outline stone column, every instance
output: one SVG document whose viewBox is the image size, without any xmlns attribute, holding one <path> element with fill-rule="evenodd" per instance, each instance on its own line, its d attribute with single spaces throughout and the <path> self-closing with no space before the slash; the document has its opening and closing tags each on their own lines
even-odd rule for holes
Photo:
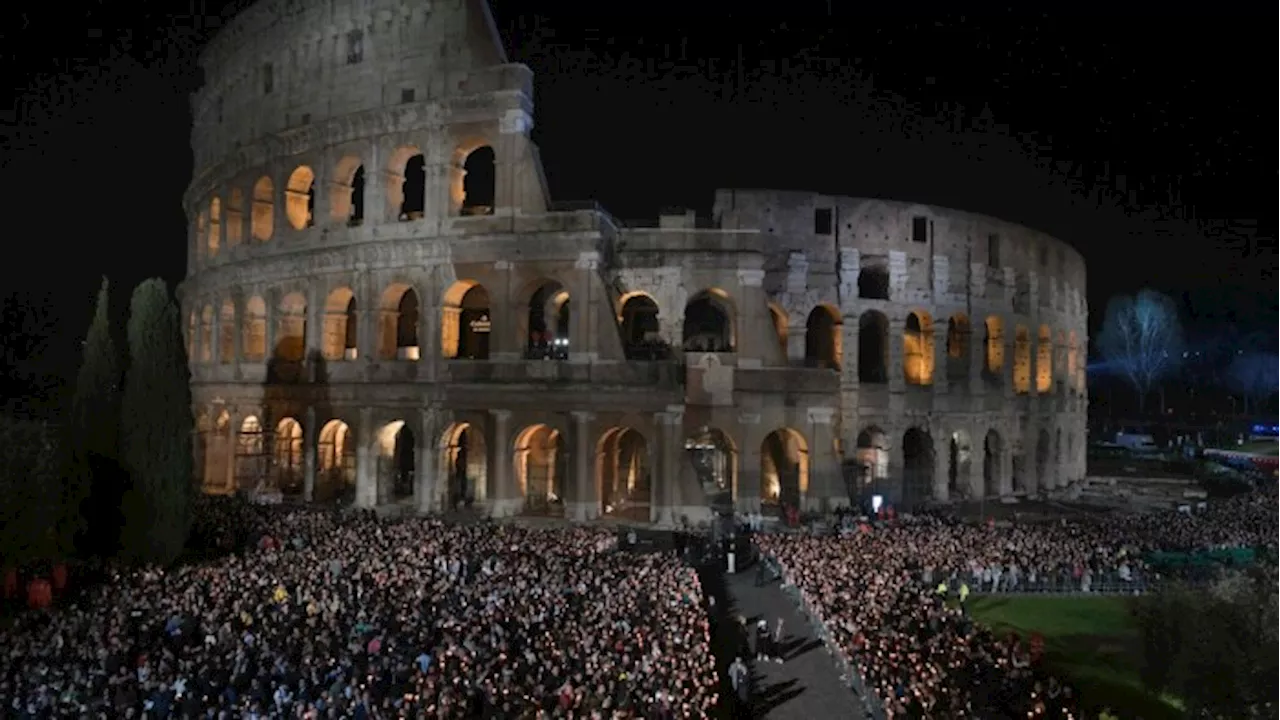
<svg viewBox="0 0 1280 720">
<path fill-rule="evenodd" d="M 787 328 L 786 349 L 785 360 L 790 367 L 804 367 L 806 357 L 807 327 L 802 326 L 792 326 Z"/>
<path fill-rule="evenodd" d="M 246 324 L 245 304 L 243 296 L 237 294 L 233 299 L 234 314 L 233 331 L 233 377 L 237 380 L 242 379 L 241 364 L 243 360 L 243 337 Z M 238 425 L 236 431 L 238 432 Z"/>
<path fill-rule="evenodd" d="M 735 349 L 738 367 L 750 367 L 757 368 L 763 365 L 765 342 L 774 342 L 768 338 L 773 335 L 771 328 L 772 322 L 766 317 L 769 312 L 763 286 L 764 270 L 745 269 L 737 272 L 740 291 L 736 309 L 737 317 L 733 318 L 735 337 Z M 766 336 L 765 329 L 770 330 Z"/>
<path fill-rule="evenodd" d="M 492 410 L 493 422 L 493 441 L 490 448 L 491 472 L 493 479 L 493 491 L 491 495 L 490 514 L 494 517 L 509 517 L 518 514 L 523 502 L 513 476 L 510 421 L 513 414 L 508 410 Z"/>
<path fill-rule="evenodd" d="M 416 436 L 417 442 L 415 462 L 415 501 L 418 512 L 424 514 L 438 512 L 439 506 L 437 489 L 439 482 L 439 464 L 440 454 L 437 450 L 437 439 L 440 433 L 440 412 L 431 408 L 420 408 L 419 431 Z"/>
<path fill-rule="evenodd" d="M 319 368 L 316 367 L 315 358 L 320 355 L 322 340 L 322 314 L 323 300 L 319 298 L 319 288 L 313 283 L 307 289 L 307 301 L 304 317 L 304 348 L 303 358 L 306 365 L 308 378 L 312 382 L 324 381 L 324 378 L 317 377 L 316 372 Z"/>
<path fill-rule="evenodd" d="M 669 406 L 664 412 L 656 413 L 660 435 L 659 443 L 660 459 L 660 471 L 655 479 L 654 493 L 656 501 L 650 516 L 659 527 L 675 527 L 675 516 L 673 510 L 674 486 L 679 480 L 681 454 L 684 450 L 681 436 L 683 427 L 683 406 Z"/>
<path fill-rule="evenodd" d="M 599 307 L 610 307 L 611 303 L 606 303 L 596 298 L 595 286 L 596 275 L 600 257 L 596 250 L 580 252 L 575 264 L 576 292 L 570 295 L 570 331 L 569 362 L 582 364 L 594 362 L 598 356 L 597 339 L 593 331 L 595 327 L 595 315 Z"/>
<path fill-rule="evenodd" d="M 946 351 L 947 325 L 945 321 L 940 322 L 935 319 L 930 330 L 931 334 L 931 342 L 933 371 L 932 384 L 934 393 L 944 395 L 949 392 L 949 380 L 947 370 L 948 356 Z"/>
<path fill-rule="evenodd" d="M 357 461 L 355 506 L 359 508 L 374 508 L 378 500 L 378 484 L 377 469 L 374 462 L 375 455 L 374 451 L 373 412 L 372 407 L 362 407 L 359 412 L 359 422 L 356 429 L 357 441 Z"/>
<path fill-rule="evenodd" d="M 985 435 L 977 437 L 970 434 L 970 452 L 969 473 L 967 478 L 958 478 L 958 482 L 968 481 L 971 498 L 981 498 L 985 493 L 985 480 L 984 476 L 985 462 Z"/>
<path fill-rule="evenodd" d="M 896 311 L 891 314 L 886 314 L 887 322 L 887 358 L 886 368 L 888 387 L 892 395 L 900 395 L 906 388 L 906 383 L 904 369 L 904 351 L 903 344 L 906 316 Z"/>
<path fill-rule="evenodd" d="M 833 420 L 837 411 L 830 407 L 814 407 L 807 410 L 807 418 L 811 429 L 810 440 L 809 486 L 802 505 L 807 509 L 830 509 L 849 505 L 849 499 L 840 482 L 840 460 L 835 451 Z"/>
<path fill-rule="evenodd" d="M 985 392 L 983 373 L 986 362 L 986 337 L 985 318 L 970 318 L 967 341 L 968 369 L 968 376 L 970 391 L 975 396 Z"/>
<path fill-rule="evenodd" d="M 574 422 L 573 444 L 574 460 L 574 489 L 568 510 L 570 518 L 576 521 L 586 521 L 596 519 L 600 513 L 600 504 L 594 481 L 592 470 L 592 447 L 590 431 L 594 416 L 591 412 L 575 411 L 571 413 Z"/>
<path fill-rule="evenodd" d="M 303 457 L 304 479 L 304 499 L 308 502 L 313 501 L 316 480 L 317 440 L 318 439 L 317 416 L 314 406 L 308 405 L 305 412 L 305 419 L 303 425 Z"/>
<path fill-rule="evenodd" d="M 950 462 L 950 437 L 944 434 L 939 437 L 933 438 L 934 467 L 933 476 L 932 498 L 939 502 L 948 502 L 950 498 L 949 478 Z M 957 484 L 965 479 L 957 476 Z"/>
<path fill-rule="evenodd" d="M 275 347 L 275 342 L 279 312 L 278 304 L 279 300 L 278 293 L 273 290 L 268 290 L 264 295 L 265 312 L 264 343 L 263 361 L 268 365 L 274 357 Z"/>
<path fill-rule="evenodd" d="M 491 360 L 512 362 L 521 359 L 525 338 L 516 338 L 517 318 L 514 313 L 527 313 L 526 307 L 516 307 L 508 311 L 513 292 L 512 263 L 506 260 L 500 260 L 494 263 L 494 269 L 498 277 L 495 287 L 489 288 L 490 296 L 490 309 L 489 313 L 491 324 L 489 347 Z"/>
</svg>

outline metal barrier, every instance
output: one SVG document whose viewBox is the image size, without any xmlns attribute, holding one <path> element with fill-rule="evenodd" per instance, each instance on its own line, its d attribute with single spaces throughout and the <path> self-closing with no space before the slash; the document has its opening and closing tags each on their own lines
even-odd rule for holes
<svg viewBox="0 0 1280 720">
<path fill-rule="evenodd" d="M 933 586 L 946 579 L 953 593 L 961 583 L 966 583 L 973 594 L 996 595 L 1140 595 L 1152 591 L 1161 579 L 1158 575 L 1144 575 L 1134 571 L 1127 581 L 1117 572 L 1091 574 L 1088 578 L 1066 575 L 1038 576 L 1034 582 L 1024 575 L 1015 580 L 1003 575 L 998 582 L 978 582 L 969 577 L 961 576 L 950 578 L 935 576 L 931 580 L 917 576 L 920 581 Z"/>
</svg>

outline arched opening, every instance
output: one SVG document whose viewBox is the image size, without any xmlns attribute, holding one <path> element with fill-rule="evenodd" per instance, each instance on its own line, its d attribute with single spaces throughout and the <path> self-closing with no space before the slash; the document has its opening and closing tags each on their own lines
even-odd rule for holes
<svg viewBox="0 0 1280 720">
<path fill-rule="evenodd" d="M 341 420 L 335 419 L 329 421 L 322 427 L 318 437 L 317 455 L 317 475 L 314 496 L 314 500 L 328 502 L 349 503 L 354 500 L 356 487 L 356 439 L 348 425 Z"/>
<path fill-rule="evenodd" d="M 229 192 L 226 211 L 225 233 L 228 247 L 234 248 L 243 242 L 244 204 L 244 193 L 239 187 L 233 187 Z"/>
<path fill-rule="evenodd" d="M 214 310 L 211 305 L 206 305 L 202 308 L 200 322 L 199 357 L 201 363 L 207 364 L 213 362 L 213 336 L 215 319 Z"/>
<path fill-rule="evenodd" d="M 186 346 L 187 358 L 190 363 L 194 363 L 198 360 L 197 355 L 198 350 L 199 328 L 197 314 L 194 310 L 188 313 L 188 321 L 186 339 L 187 344 Z"/>
<path fill-rule="evenodd" d="M 970 475 L 971 457 L 971 442 L 968 435 L 964 430 L 952 432 L 949 442 L 948 473 L 948 493 L 950 498 L 956 499 L 967 495 L 969 488 L 967 483 Z"/>
<path fill-rule="evenodd" d="M 762 442 L 760 454 L 761 458 L 761 508 L 770 508 L 779 511 L 789 508 L 800 509 L 802 498 L 808 489 L 809 457 L 807 445 L 801 433 L 789 428 L 772 431 Z"/>
<path fill-rule="evenodd" d="M 934 367 L 934 346 L 932 320 L 928 314 L 922 311 L 913 311 L 906 319 L 903 341 L 903 368 L 905 380 L 908 385 L 926 386 L 932 384 Z"/>
<path fill-rule="evenodd" d="M 348 226 L 355 227 L 362 225 L 365 215 L 365 203 L 366 173 L 362 164 L 354 173 L 351 185 L 350 198 L 350 210 L 348 220 Z"/>
<path fill-rule="evenodd" d="M 966 382 L 969 374 L 969 344 L 970 328 L 968 319 L 964 314 L 958 313 L 950 317 L 948 321 L 946 340 L 946 372 L 948 380 L 958 383 Z"/>
<path fill-rule="evenodd" d="M 789 340 L 789 327 L 787 314 L 775 304 L 771 303 L 768 306 L 780 352 L 780 356 L 784 365 L 790 365 L 788 344 Z"/>
<path fill-rule="evenodd" d="M 381 502 L 397 502 L 414 496 L 416 474 L 415 459 L 415 439 L 412 430 L 401 420 L 396 420 L 383 426 L 378 435 L 378 464 L 377 469 L 378 495 Z"/>
<path fill-rule="evenodd" d="M 302 294 L 295 292 L 284 296 L 279 304 L 275 342 L 272 360 L 286 362 L 301 362 L 305 356 L 306 299 Z"/>
<path fill-rule="evenodd" d="M 425 157 L 421 154 L 415 154 L 407 160 L 403 166 L 403 181 L 401 187 L 401 199 L 398 217 L 400 221 L 420 220 L 423 216 L 425 205 Z"/>
<path fill-rule="evenodd" d="M 733 316 L 727 301 L 727 295 L 718 290 L 707 290 L 696 294 L 685 306 L 683 324 L 683 347 L 686 352 L 710 352 L 721 353 L 734 352 Z"/>
<path fill-rule="evenodd" d="M 987 381 L 993 384 L 998 384 L 1002 378 L 1005 351 L 1002 320 L 997 316 L 988 316 L 985 321 L 984 350 L 984 375 Z"/>
<path fill-rule="evenodd" d="M 567 465 L 567 456 L 558 431 L 546 425 L 538 424 L 527 427 L 517 436 L 515 444 L 515 461 L 517 477 L 524 494 L 526 511 L 538 514 L 563 514 L 565 497 L 564 469 Z"/>
<path fill-rule="evenodd" d="M 264 451 L 265 447 L 262 424 L 257 416 L 250 415 L 242 421 L 237 438 L 235 465 L 235 483 L 237 488 L 246 488 L 258 490 L 265 490 L 264 483 L 267 477 L 267 458 Z"/>
<path fill-rule="evenodd" d="M 446 507 L 455 508 L 486 499 L 487 471 L 487 447 L 483 431 L 468 423 L 453 424 L 442 437 L 443 461 L 441 465 L 447 475 Z"/>
<path fill-rule="evenodd" d="M 917 427 L 911 427 L 903 435 L 903 502 L 909 507 L 917 505 L 932 497 L 935 462 L 932 439 L 928 432 Z"/>
<path fill-rule="evenodd" d="M 558 282 L 550 281 L 540 285 L 531 295 L 526 309 L 525 344 L 526 359 L 568 359 L 570 339 L 570 319 L 569 294 Z"/>
<path fill-rule="evenodd" d="M 1081 385 L 1077 382 L 1079 367 L 1079 356 L 1078 339 L 1075 331 L 1071 331 L 1068 336 L 1067 367 L 1068 382 L 1078 394 L 1081 390 Z"/>
<path fill-rule="evenodd" d="M 984 441 L 983 476 L 983 486 L 982 491 L 984 497 L 994 497 L 1001 494 L 1002 478 L 1002 457 L 1003 449 L 1000 435 L 993 429 L 986 434 Z"/>
<path fill-rule="evenodd" d="M 1035 452 L 1036 472 L 1037 483 L 1040 489 L 1050 489 L 1054 487 L 1053 468 L 1049 462 L 1052 452 L 1050 432 L 1042 428 L 1038 433 Z"/>
<path fill-rule="evenodd" d="M 209 209 L 209 220 L 207 242 L 208 252 L 208 256 L 212 258 L 217 255 L 221 245 L 222 231 L 221 202 L 219 198 L 215 196 L 210 200 Z"/>
<path fill-rule="evenodd" d="M 623 427 L 615 427 L 605 432 L 598 443 L 597 452 L 597 480 L 602 514 L 630 519 L 639 522 L 648 522 L 650 518 L 652 480 L 647 445 L 644 436 L 634 429 Z"/>
<path fill-rule="evenodd" d="M 219 331 L 218 335 L 219 341 L 218 356 L 220 364 L 230 364 L 235 361 L 236 317 L 235 306 L 233 300 L 227 299 L 222 303 L 219 314 Z"/>
<path fill-rule="evenodd" d="M 444 295 L 442 306 L 441 339 L 443 357 L 454 359 L 485 360 L 489 359 L 489 340 L 491 327 L 489 294 L 483 286 L 471 281 L 459 280 Z"/>
<path fill-rule="evenodd" d="M 324 318 L 324 332 L 322 352 L 324 358 L 331 361 L 352 360 L 358 358 L 357 341 L 358 318 L 356 301 L 353 291 L 346 287 L 339 287 L 330 292 L 326 300 Z"/>
<path fill-rule="evenodd" d="M 1054 347 L 1051 328 L 1047 325 L 1041 325 L 1038 333 L 1036 363 L 1036 389 L 1038 394 L 1046 394 L 1052 390 L 1053 368 L 1053 357 Z"/>
<path fill-rule="evenodd" d="M 364 203 L 365 177 L 364 168 L 359 157 L 353 156 L 345 156 L 336 165 L 329 195 L 331 221 L 355 226 L 360 224 L 364 216 Z"/>
<path fill-rule="evenodd" d="M 842 346 L 841 323 L 838 313 L 828 306 L 820 305 L 811 311 L 806 322 L 805 345 L 805 358 L 806 366 L 828 369 L 840 370 L 842 362 Z"/>
<path fill-rule="evenodd" d="M 461 204 L 461 215 L 488 215 L 494 213 L 496 182 L 496 170 L 495 153 L 492 147 L 485 145 L 472 150 L 467 156 L 463 164 L 463 194 Z"/>
<path fill-rule="evenodd" d="M 234 454 L 230 414 L 224 409 L 217 416 L 205 442 L 204 461 L 204 475 L 203 486 L 207 492 L 219 494 L 232 492 L 232 462 Z"/>
<path fill-rule="evenodd" d="M 273 441 L 273 471 L 274 489 L 283 495 L 296 497 L 304 494 L 303 444 L 303 428 L 295 418 L 285 417 L 277 423 Z"/>
<path fill-rule="evenodd" d="M 287 180 L 285 196 L 286 204 L 286 216 L 291 226 L 296 230 L 301 230 L 314 225 L 315 173 L 310 167 L 303 165 L 294 169 Z"/>
<path fill-rule="evenodd" d="M 888 438 L 880 428 L 872 426 L 864 429 L 857 436 L 854 458 L 856 466 L 856 486 L 850 489 L 851 500 L 857 499 L 863 506 L 875 496 L 882 496 L 888 491 L 889 463 Z"/>
<path fill-rule="evenodd" d="M 1012 489 L 1015 494 L 1025 494 L 1027 489 L 1026 480 L 1026 458 L 1027 448 L 1026 446 L 1029 441 L 1024 433 L 1023 437 L 1022 446 L 1011 456 L 1011 471 Z"/>
<path fill-rule="evenodd" d="M 643 293 L 632 293 L 622 302 L 619 320 L 625 356 L 633 360 L 659 360 L 669 356 L 671 350 L 661 336 L 659 318 L 660 310 L 654 299 Z"/>
<path fill-rule="evenodd" d="M 711 505 L 720 510 L 731 508 L 738 498 L 737 485 L 738 456 L 736 447 L 729 436 L 720 429 L 704 426 L 692 434 L 686 441 L 685 446 L 698 481 Z M 665 481 L 674 482 L 674 478 Z"/>
<path fill-rule="evenodd" d="M 245 316 L 243 320 L 242 353 L 244 360 L 250 362 L 263 362 L 266 357 L 266 339 L 267 317 L 265 301 L 259 296 L 253 296 L 245 302 Z"/>
<path fill-rule="evenodd" d="M 859 298 L 868 299 L 889 300 L 890 294 L 890 276 L 887 268 L 877 265 L 871 265 L 860 268 L 857 281 Z"/>
<path fill-rule="evenodd" d="M 858 376 L 860 382 L 871 383 L 886 383 L 888 379 L 888 321 L 884 314 L 877 311 L 866 311 L 859 317 L 858 350 Z"/>
<path fill-rule="evenodd" d="M 1024 326 L 1017 326 L 1015 331 L 1014 366 L 1014 389 L 1017 394 L 1026 394 L 1030 392 L 1031 386 L 1031 344 L 1028 329 Z"/>
<path fill-rule="evenodd" d="M 201 209 L 197 214 L 195 222 L 195 246 L 194 250 L 199 258 L 203 259 L 207 257 L 208 253 L 207 242 L 208 244 L 207 231 L 207 226 L 208 222 L 206 209 Z"/>
<path fill-rule="evenodd" d="M 378 340 L 379 356 L 383 359 L 416 360 L 420 358 L 419 333 L 420 302 L 415 290 L 407 285 L 394 283 L 383 292 L 379 310 L 379 336 Z"/>
<path fill-rule="evenodd" d="M 261 242 L 269 241 L 272 236 L 274 229 L 274 188 L 271 179 L 266 176 L 262 176 L 255 182 L 252 193 L 251 234 L 254 239 Z"/>
</svg>

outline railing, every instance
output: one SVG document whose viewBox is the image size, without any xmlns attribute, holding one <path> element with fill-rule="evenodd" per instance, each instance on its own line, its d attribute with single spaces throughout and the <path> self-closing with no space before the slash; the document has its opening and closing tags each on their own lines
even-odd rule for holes
<svg viewBox="0 0 1280 720">
<path fill-rule="evenodd" d="M 453 360 L 448 363 L 450 381 L 457 383 L 523 383 L 544 384 L 567 383 L 588 383 L 604 385 L 633 386 L 674 389 L 679 387 L 678 366 L 671 362 L 630 361 L 605 364 L 580 364 L 560 361 L 526 360 L 512 362 Z"/>
<path fill-rule="evenodd" d="M 1127 579 L 1118 572 L 1095 573 L 1090 576 L 1075 577 L 1068 574 L 1056 574 L 1049 576 L 1037 576 L 1034 581 L 1025 575 L 1019 575 L 1016 579 L 1006 574 L 1001 576 L 998 582 L 991 580 L 980 581 L 964 575 L 951 579 L 936 574 L 932 577 L 917 575 L 918 580 L 927 585 L 934 585 L 946 579 L 953 592 L 961 581 L 968 585 L 970 592 L 977 594 L 1006 595 L 1139 595 L 1152 591 L 1164 578 L 1155 573 L 1142 574 L 1134 570 Z"/>
</svg>

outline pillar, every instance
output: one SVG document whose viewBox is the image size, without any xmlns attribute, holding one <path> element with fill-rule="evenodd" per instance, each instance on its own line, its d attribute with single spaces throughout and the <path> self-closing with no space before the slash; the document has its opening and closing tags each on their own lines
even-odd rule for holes
<svg viewBox="0 0 1280 720">
<path fill-rule="evenodd" d="M 946 351 L 947 324 L 945 320 L 941 321 L 935 318 L 929 331 L 931 335 L 930 339 L 932 355 L 932 385 L 934 394 L 946 395 L 949 391 L 949 380 L 947 370 L 948 357 Z"/>
<path fill-rule="evenodd" d="M 316 478 L 317 444 L 318 437 L 317 418 L 314 406 L 308 405 L 305 412 L 305 417 L 303 425 L 303 458 L 304 480 L 304 499 L 308 502 L 313 502 Z"/>
<path fill-rule="evenodd" d="M 419 420 L 419 431 L 416 436 L 417 444 L 415 451 L 415 503 L 418 512 L 423 514 L 439 512 L 440 506 L 437 490 L 440 471 L 439 464 L 440 454 L 437 450 L 437 440 L 440 434 L 440 412 L 434 409 L 421 408 Z"/>
<path fill-rule="evenodd" d="M 489 313 L 491 324 L 489 347 L 491 361 L 520 361 L 524 348 L 525 338 L 516 337 L 517 323 L 517 313 L 527 313 L 527 308 L 522 304 L 512 307 L 513 281 L 512 264 L 504 259 L 494 263 L 494 269 L 498 279 L 494 287 L 488 288 L 490 295 L 490 306 Z"/>
<path fill-rule="evenodd" d="M 739 367 L 761 367 L 763 363 L 765 342 L 773 342 L 770 338 L 774 334 L 763 287 L 764 271 L 754 269 L 738 270 L 739 295 L 736 299 L 736 317 L 733 318 L 734 328 L 735 350 Z"/>
<path fill-rule="evenodd" d="M 809 487 L 806 496 L 814 509 L 831 509 L 847 506 L 849 502 L 848 494 L 845 490 L 840 475 L 840 459 L 835 452 L 834 421 L 836 410 L 830 407 L 817 407 L 808 409 L 807 413 L 810 430 L 810 442 Z"/>
<path fill-rule="evenodd" d="M 278 292 L 269 289 L 264 295 L 265 314 L 264 323 L 264 344 L 263 361 L 269 365 L 274 356 L 279 310 L 278 305 L 279 299 Z"/>
<path fill-rule="evenodd" d="M 655 413 L 660 433 L 659 447 L 660 455 L 660 470 L 656 475 L 654 490 L 656 501 L 651 512 L 651 518 L 659 527 L 675 527 L 675 516 L 673 512 L 674 490 L 674 483 L 678 482 L 680 467 L 680 454 L 684 452 L 682 439 L 683 419 L 683 406 L 668 406 L 665 412 Z"/>
<path fill-rule="evenodd" d="M 595 417 L 591 412 L 575 411 L 571 413 L 573 419 L 574 437 L 574 472 L 573 476 L 574 488 L 568 509 L 569 517 L 576 521 L 586 521 L 596 519 L 600 513 L 600 502 L 593 479 L 592 462 L 591 424 Z"/>
<path fill-rule="evenodd" d="M 787 328 L 786 349 L 786 361 L 788 366 L 795 367 L 804 367 L 806 356 L 807 326 L 792 326 Z"/>
<path fill-rule="evenodd" d="M 949 478 L 950 462 L 950 436 L 944 432 L 940 437 L 932 437 L 934 460 L 933 479 L 933 485 L 931 489 L 932 499 L 938 502 L 948 502 L 950 498 Z M 964 478 L 957 476 L 957 483 L 964 482 Z"/>
<path fill-rule="evenodd" d="M 233 298 L 234 316 L 233 331 L 233 377 L 237 380 L 242 379 L 241 364 L 243 360 L 243 337 L 246 324 L 246 313 L 244 297 L 238 294 Z M 237 424 L 236 430 L 238 434 L 239 428 Z"/>
<path fill-rule="evenodd" d="M 359 423 L 356 429 L 357 443 L 356 491 L 355 504 L 358 508 L 374 508 L 378 500 L 378 481 L 376 468 L 373 460 L 374 452 L 373 411 L 371 407 L 364 407 L 359 410 Z"/>
<path fill-rule="evenodd" d="M 509 517 L 518 514 L 523 502 L 513 476 L 512 442 L 510 425 L 512 414 L 510 410 L 493 410 L 493 440 L 488 447 L 491 455 L 489 465 L 493 480 L 493 491 L 490 506 L 490 514 L 495 517 Z"/>
<path fill-rule="evenodd" d="M 569 362 L 582 364 L 594 362 L 598 355 L 597 348 L 597 339 L 593 331 L 595 327 L 595 316 L 599 306 L 611 307 L 611 303 L 597 300 L 596 281 L 600 257 L 597 251 L 580 252 L 575 265 L 576 286 L 570 296 L 570 331 Z"/>
</svg>

